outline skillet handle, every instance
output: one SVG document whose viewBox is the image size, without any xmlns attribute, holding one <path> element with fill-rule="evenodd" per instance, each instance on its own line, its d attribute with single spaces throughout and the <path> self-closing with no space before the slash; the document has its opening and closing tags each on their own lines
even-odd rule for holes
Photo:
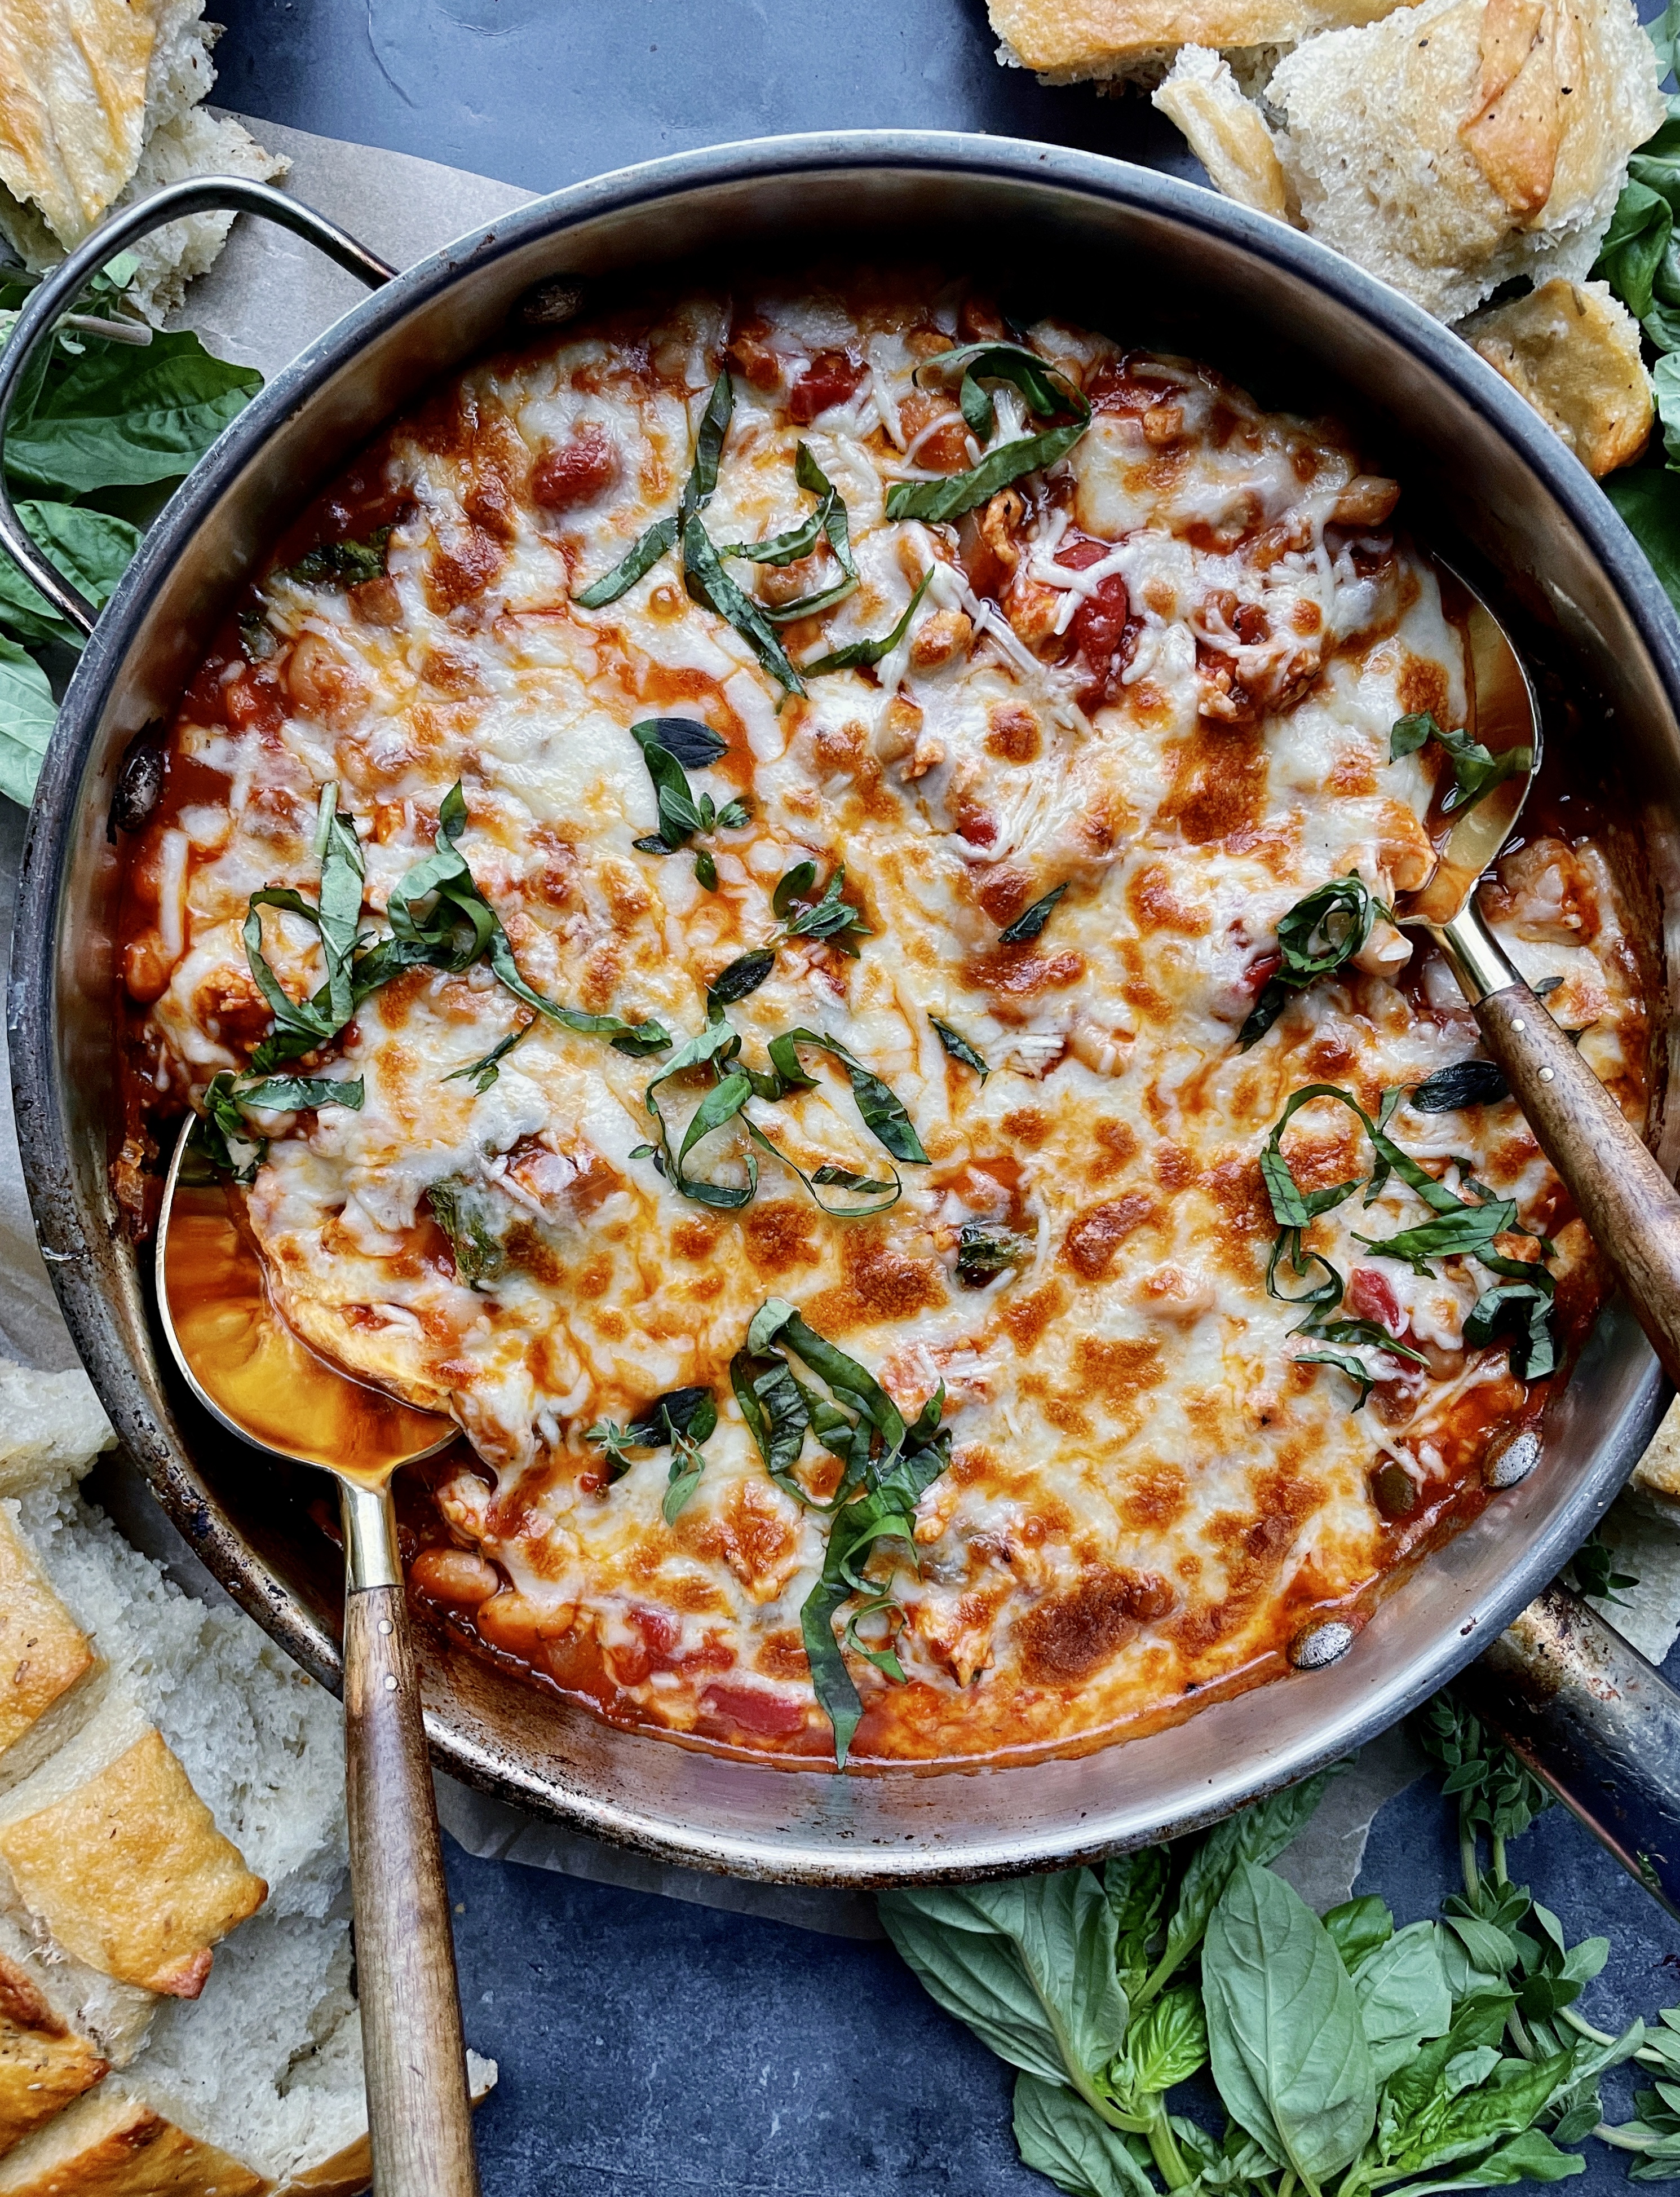
<svg viewBox="0 0 1680 2197">
<path fill-rule="evenodd" d="M 347 1567 L 344 1646 L 347 1805 L 365 2075 L 374 2183 L 380 2197 L 479 2197 L 448 1894 L 390 1490 L 374 1492 L 347 1481 L 341 1484 Z"/>
<path fill-rule="evenodd" d="M 0 357 L 0 544 L 59 612 L 85 635 L 92 634 L 96 609 L 46 558 L 20 523 L 5 484 L 3 450 L 9 417 L 20 390 L 32 380 L 32 359 L 93 275 L 128 246 L 169 222 L 206 212 L 227 211 L 259 215 L 293 230 L 373 288 L 392 279 L 396 271 L 321 215 L 264 184 L 238 177 L 191 178 L 164 188 L 135 206 L 110 217 L 34 290 Z"/>
<path fill-rule="evenodd" d="M 1454 1684 L 1454 1689 L 1671 1915 L 1680 1920 L 1680 1696 L 1653 1666 L 1577 1596 L 1555 1585 L 1544 1591 Z"/>
<path fill-rule="evenodd" d="M 1565 1184 L 1594 1242 L 1610 1264 L 1671 1383 L 1680 1387 L 1680 1193 L 1577 1049 L 1512 966 L 1472 902 L 1435 936 L 1448 953 L 1492 1058 L 1498 1064 L 1537 1139 Z"/>
</svg>

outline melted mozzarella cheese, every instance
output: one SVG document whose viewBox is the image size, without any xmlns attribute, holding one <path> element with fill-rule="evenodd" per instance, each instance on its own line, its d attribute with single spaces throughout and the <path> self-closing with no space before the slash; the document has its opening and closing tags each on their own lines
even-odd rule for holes
<svg viewBox="0 0 1680 2197">
<path fill-rule="evenodd" d="M 397 510 L 383 583 L 350 590 L 275 573 L 262 601 L 273 653 L 225 675 L 272 699 L 260 723 L 186 705 L 172 746 L 229 790 L 183 812 L 136 865 L 168 981 L 149 993 L 149 1041 L 182 1086 L 242 1064 L 264 1023 L 239 935 L 251 892 L 279 883 L 313 897 L 316 802 L 331 780 L 364 846 L 367 924 L 432 843 L 442 796 L 459 780 L 470 817 L 459 849 L 504 924 L 527 982 L 567 1006 L 699 1032 L 711 981 L 744 951 L 773 949 L 771 977 L 727 1012 L 752 1067 L 779 1032 L 815 1029 L 891 1086 L 930 1155 L 878 1218 L 834 1219 L 736 1122 L 691 1156 L 697 1174 L 757 1194 L 733 1212 L 689 1200 L 648 1159 L 650 1062 L 538 1019 L 484 1091 L 459 1075 L 527 1017 L 488 969 L 411 971 L 365 1001 L 340 1048 L 365 1104 L 278 1120 L 249 1207 L 281 1305 L 303 1335 L 343 1364 L 458 1419 L 491 1476 L 461 1471 L 441 1495 L 449 1525 L 503 1568 L 529 1661 L 592 1643 L 618 1714 L 744 1744 L 822 1748 L 797 1631 L 827 1523 L 768 1480 L 729 1385 L 753 1311 L 774 1295 L 881 1377 L 907 1412 L 943 1385 L 953 1462 L 922 1502 L 916 1547 L 877 1562 L 901 1609 L 901 1686 L 853 1659 L 869 1706 L 859 1748 L 884 1759 L 989 1754 L 1138 1727 L 1266 1668 L 1313 1611 L 1358 1609 L 1431 1522 L 1463 1503 L 1490 1435 L 1527 1408 L 1501 1349 L 1466 1350 L 1463 1320 L 1488 1277 L 1459 1260 L 1422 1278 L 1361 1244 L 1427 1217 L 1400 1182 L 1315 1222 L 1309 1248 L 1345 1277 L 1378 1267 L 1411 1359 L 1350 1345 L 1378 1385 L 1364 1405 L 1266 1284 L 1274 1237 L 1257 1157 L 1292 1093 L 1328 1081 L 1366 1104 L 1469 1053 L 1474 1030 L 1451 988 L 1398 988 L 1405 946 L 1303 991 L 1260 1045 L 1237 1049 L 1283 915 L 1310 890 L 1353 872 L 1385 904 L 1426 875 L 1437 749 L 1389 762 L 1390 727 L 1410 710 L 1466 722 L 1463 650 L 1427 560 L 1362 511 L 1357 458 L 1327 431 L 1262 413 L 1214 375 L 1046 324 L 1037 339 L 1098 405 L 1069 461 L 1005 493 L 982 517 L 1005 554 L 985 566 L 965 527 L 889 524 L 886 485 L 918 474 L 953 408 L 922 419 L 915 368 L 953 339 L 953 314 L 875 292 L 762 299 L 706 527 L 720 546 L 766 539 L 809 512 L 792 467 L 802 440 L 846 499 L 860 583 L 832 612 L 783 630 L 796 661 L 888 631 L 933 574 L 902 643 L 876 668 L 819 675 L 787 699 L 738 631 L 687 596 L 670 556 L 603 610 L 576 599 L 676 502 L 708 391 L 742 323 L 715 298 L 476 368 L 382 444 L 375 484 Z M 1496 913 L 1526 971 L 1562 976 L 1595 1024 L 1588 1056 L 1637 1109 L 1642 1010 L 1602 859 L 1555 843 Z M 648 852 L 655 793 L 630 723 L 661 713 L 702 718 L 729 747 L 693 784 L 750 812 L 670 856 Z M 1539 1226 L 1556 1187 L 1512 1108 L 1429 1116 L 1400 1108 L 1392 1132 L 1423 1159 L 1460 1161 Z M 839 1063 L 807 1052 L 814 1087 L 745 1113 L 797 1168 L 887 1172 Z M 710 1386 L 721 1410 L 697 1491 L 668 1523 L 669 1451 L 641 1450 L 611 1482 L 587 1430 L 690 1383 Z M 845 875 L 868 930 L 856 957 L 781 932 L 770 893 L 802 861 Z M 1370 1170 L 1352 1116 L 1324 1101 L 1298 1116 L 1284 1143 L 1304 1183 Z M 534 468 L 592 439 L 611 450 L 611 478 L 569 507 L 537 499 Z M 265 948 L 295 997 L 322 981 L 313 927 L 270 911 Z M 788 400 L 813 360 L 839 350 L 854 362 L 854 392 L 798 426 Z M 958 1277 L 960 1230 L 976 1221 L 1015 1232 L 1020 1260 L 980 1288 Z M 1399 1461 L 1420 1493 L 1411 1525 L 1378 1514 L 1370 1472 Z M 1580 1307 L 1596 1285 L 1578 1223 L 1553 1261 Z M 1038 937 L 1005 946 L 1002 927 L 1053 888 L 1064 893 Z M 985 1081 L 946 1055 L 930 1018 L 957 1029 L 990 1064 Z M 663 1086 L 673 1145 L 706 1086 Z M 1121 581 L 1126 634 L 1090 637 Z M 775 575 L 735 559 L 730 572 L 767 597 Z"/>
</svg>

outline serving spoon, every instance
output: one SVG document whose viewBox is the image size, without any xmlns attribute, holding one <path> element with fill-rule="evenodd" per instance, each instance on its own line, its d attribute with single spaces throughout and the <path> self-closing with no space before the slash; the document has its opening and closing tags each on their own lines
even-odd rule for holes
<svg viewBox="0 0 1680 2197">
<path fill-rule="evenodd" d="M 1429 879 L 1396 906 L 1397 923 L 1424 928 L 1443 950 L 1480 1027 L 1483 1041 L 1596 1244 L 1611 1266 L 1671 1383 L 1680 1386 L 1680 1196 L 1637 1131 L 1508 957 L 1480 912 L 1476 890 L 1518 821 L 1540 763 L 1543 732 L 1533 690 L 1515 646 L 1486 605 L 1473 597 L 1468 621 L 1474 737 L 1495 756 L 1526 747 L 1529 761 L 1457 816 Z"/>
<path fill-rule="evenodd" d="M 177 1365 L 201 1405 L 241 1440 L 275 1458 L 324 1469 L 339 1481 L 346 1563 L 344 1650 L 347 1810 L 370 2138 L 377 2197 L 478 2197 L 465 2055 L 446 1885 L 397 1546 L 391 1481 L 397 1468 L 441 1449 L 459 1431 L 452 1421 L 413 1409 L 338 1371 L 303 1345 L 274 1306 L 239 1195 L 196 1162 L 188 1120 L 171 1156 L 156 1237 L 157 1293 L 161 1326 Z"/>
</svg>

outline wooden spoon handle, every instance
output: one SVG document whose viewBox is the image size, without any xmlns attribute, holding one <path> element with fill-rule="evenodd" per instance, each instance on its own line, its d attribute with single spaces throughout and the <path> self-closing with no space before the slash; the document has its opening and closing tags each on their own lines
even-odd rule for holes
<svg viewBox="0 0 1680 2197">
<path fill-rule="evenodd" d="M 1680 1194 L 1573 1043 L 1526 984 L 1518 982 L 1481 998 L 1474 1009 L 1490 1054 L 1498 1063 L 1542 1149 L 1564 1182 L 1597 1246 L 1613 1267 L 1669 1379 L 1680 1386 Z"/>
<path fill-rule="evenodd" d="M 345 1486 L 344 1504 L 350 1573 L 347 1585 L 344 1645 L 348 1811 L 361 2014 L 374 2184 L 379 2197 L 478 2197 L 465 2055 L 446 1884 L 390 1493 Z"/>
</svg>

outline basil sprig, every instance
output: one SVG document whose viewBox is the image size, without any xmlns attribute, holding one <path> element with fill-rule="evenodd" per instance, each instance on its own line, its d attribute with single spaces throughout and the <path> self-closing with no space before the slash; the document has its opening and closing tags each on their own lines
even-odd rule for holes
<svg viewBox="0 0 1680 2197">
<path fill-rule="evenodd" d="M 1558 1357 L 1549 1320 L 1555 1281 L 1544 1264 L 1509 1258 L 1491 1249 L 1499 1234 L 1522 1233 L 1515 1202 L 1496 1197 L 1461 1167 L 1461 1174 L 1474 1199 L 1463 1198 L 1434 1177 L 1387 1134 L 1387 1125 L 1405 1093 L 1398 1088 L 1387 1091 L 1374 1120 L 1350 1093 L 1333 1085 L 1314 1083 L 1293 1093 L 1260 1155 L 1260 1168 L 1278 1232 L 1267 1265 L 1266 1289 L 1275 1300 L 1302 1307 L 1304 1316 L 1292 1332 L 1334 1343 L 1370 1343 L 1387 1353 L 1423 1361 L 1372 1323 L 1330 1320 L 1346 1288 L 1342 1275 L 1322 1255 L 1306 1248 L 1304 1236 L 1314 1220 L 1341 1205 L 1363 1186 L 1368 1208 L 1394 1174 L 1431 1209 L 1431 1220 L 1385 1238 L 1353 1238 L 1376 1255 L 1403 1261 L 1425 1278 L 1434 1275 L 1433 1260 L 1456 1255 L 1472 1257 L 1503 1281 L 1483 1294 L 1465 1319 L 1464 1337 L 1473 1348 L 1507 1337 L 1512 1372 L 1524 1381 L 1543 1378 L 1555 1370 Z M 1297 1184 L 1280 1147 L 1283 1133 L 1299 1109 L 1321 1098 L 1341 1104 L 1359 1120 L 1376 1156 L 1371 1174 L 1306 1192 Z M 1362 1404 L 1372 1383 L 1358 1360 L 1341 1352 L 1326 1352 L 1298 1362 L 1332 1365 L 1360 1384 Z M 1311 1287 L 1296 1292 L 1279 1285 L 1284 1270 Z"/>
<path fill-rule="evenodd" d="M 1404 716 L 1394 722 L 1391 731 L 1390 761 L 1416 752 L 1433 737 L 1446 751 L 1453 762 L 1456 783 L 1440 803 L 1443 814 L 1473 808 L 1506 778 L 1529 771 L 1533 766 L 1533 749 L 1528 745 L 1515 746 L 1495 754 L 1462 730 L 1444 731 L 1429 711 Z"/>
<path fill-rule="evenodd" d="M 1075 444 L 1087 428 L 1092 412 L 1082 392 L 1050 362 L 1022 346 L 1005 343 L 978 343 L 939 355 L 916 369 L 918 385 L 959 375 L 959 406 L 976 439 L 989 438 L 997 430 L 995 407 L 981 385 L 983 381 L 1008 381 L 1019 391 L 1030 414 L 1045 420 L 1070 415 L 1056 426 L 994 447 L 970 469 L 947 478 L 890 485 L 884 507 L 889 519 L 949 520 L 988 501 L 994 494 L 1024 475 L 1057 462 Z"/>
<path fill-rule="evenodd" d="M 779 568 L 807 556 L 825 539 L 841 569 L 840 580 L 785 605 L 766 608 L 765 615 L 773 625 L 784 625 L 828 609 L 854 593 L 860 582 L 850 544 L 849 512 L 837 490 L 824 473 L 807 443 L 798 444 L 795 470 L 797 484 L 820 499 L 813 511 L 797 526 L 762 543 L 726 545 L 718 554 Z"/>
<path fill-rule="evenodd" d="M 844 864 L 837 865 L 820 897 L 801 907 L 815 884 L 816 866 L 807 859 L 794 866 L 779 880 L 772 897 L 773 912 L 783 919 L 782 940 L 804 936 L 828 942 L 851 958 L 857 958 L 860 942 L 873 935 L 858 909 L 843 898 L 846 872 Z"/>
<path fill-rule="evenodd" d="M 830 1524 L 822 1569 L 801 1609 L 802 1631 L 817 1699 L 833 1728 L 837 1765 L 843 1769 L 863 1707 L 843 1653 L 848 1646 L 895 1683 L 904 1683 L 903 1669 L 891 1644 L 891 1621 L 902 1614 L 894 1595 L 866 1578 L 865 1568 L 879 1547 L 898 1544 L 915 1565 L 914 1511 L 920 1497 L 949 1466 L 949 1435 L 940 1427 L 945 1400 L 942 1384 L 909 1425 L 879 1383 L 858 1363 L 808 1326 L 791 1304 L 773 1298 L 759 1308 L 749 1327 L 746 1348 L 732 1365 L 732 1383 L 768 1469 L 799 1501 L 818 1509 L 791 1475 L 808 1425 L 843 1463 L 843 1481 L 828 1509 Z M 887 1645 L 875 1647 L 859 1637 L 857 1626 L 868 1617 L 884 1614 L 890 1621 Z M 829 1398 L 812 1397 L 786 1364 L 788 1352 L 830 1389 Z M 834 1620 L 853 1604 L 840 1637 Z"/>
<path fill-rule="evenodd" d="M 719 808 L 709 793 L 694 793 L 684 769 L 706 768 L 728 752 L 727 742 L 700 721 L 675 716 L 663 716 L 634 722 L 629 729 L 641 751 L 655 791 L 659 832 L 634 841 L 638 850 L 658 855 L 675 854 L 698 832 L 741 826 L 749 820 L 746 803 L 733 798 Z"/>
<path fill-rule="evenodd" d="M 718 1417 L 715 1397 L 710 1387 L 689 1386 L 663 1394 L 623 1426 L 603 1420 L 588 1429 L 585 1439 L 605 1450 L 610 1482 L 618 1480 L 629 1468 L 629 1449 L 669 1447 L 672 1453 L 667 1487 L 660 1506 L 667 1525 L 672 1525 L 698 1487 L 705 1466 L 702 1446 L 715 1429 Z"/>
<path fill-rule="evenodd" d="M 1294 905 L 1278 922 L 1277 934 L 1282 964 L 1264 985 L 1238 1035 L 1238 1049 L 1248 1050 L 1273 1025 L 1295 993 L 1306 988 L 1320 976 L 1335 973 L 1365 946 L 1377 914 L 1389 914 L 1358 875 L 1351 872 L 1315 890 Z"/>
</svg>

